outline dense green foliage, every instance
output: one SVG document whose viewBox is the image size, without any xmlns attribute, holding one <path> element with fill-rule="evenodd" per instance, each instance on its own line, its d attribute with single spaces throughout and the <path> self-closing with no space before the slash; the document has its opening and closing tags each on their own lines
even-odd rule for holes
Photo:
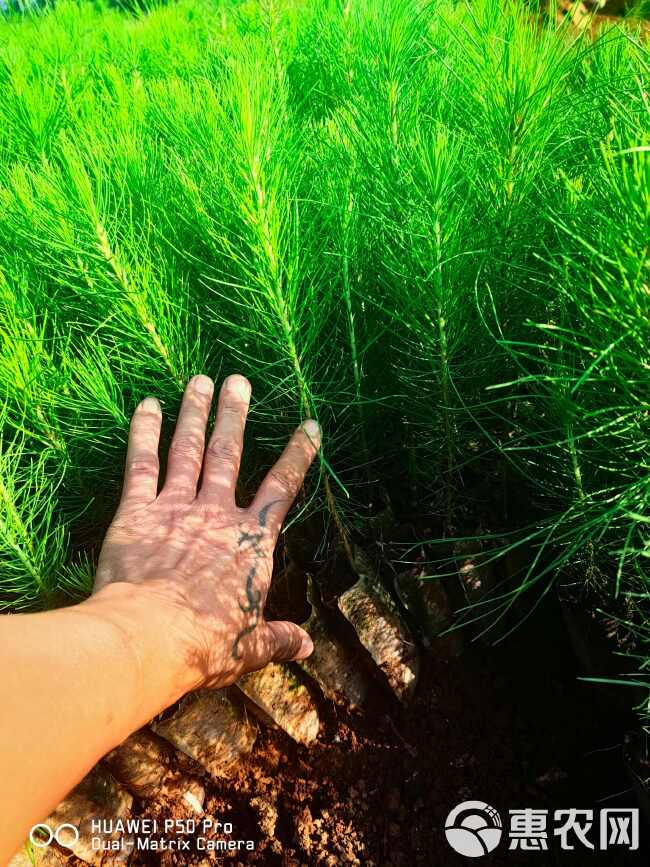
<svg viewBox="0 0 650 867">
<path fill-rule="evenodd" d="M 650 91 L 648 50 L 631 34 L 613 30 L 592 43 L 565 28 L 543 27 L 523 4 L 478 0 L 470 5 L 414 0 L 320 0 L 316 2 L 184 0 L 138 15 L 86 3 L 61 2 L 45 14 L 0 20 L 0 378 L 3 393 L 0 493 L 0 604 L 16 608 L 47 604 L 88 590 L 95 552 L 117 500 L 129 413 L 147 392 L 162 397 L 169 427 L 187 377 L 202 370 L 217 378 L 240 369 L 255 385 L 242 493 L 245 498 L 287 434 L 306 413 L 318 416 L 325 432 L 322 459 L 300 503 L 299 515 L 330 521 L 329 537 L 364 532 L 369 516 L 390 501 L 396 511 L 429 515 L 443 539 L 475 533 L 486 510 L 494 516 L 488 526 L 532 554 L 516 588 L 545 587 L 564 570 L 626 603 L 643 667 L 648 665 L 648 595 L 650 302 L 649 273 Z"/>
</svg>

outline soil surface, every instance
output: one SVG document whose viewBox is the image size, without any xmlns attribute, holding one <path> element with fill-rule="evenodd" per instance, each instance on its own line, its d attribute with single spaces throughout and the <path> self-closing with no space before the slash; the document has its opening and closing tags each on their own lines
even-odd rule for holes
<svg viewBox="0 0 650 867">
<path fill-rule="evenodd" d="M 233 824 L 232 838 L 254 841 L 255 850 L 226 856 L 197 852 L 192 836 L 189 853 L 135 853 L 131 864 L 329 865 L 375 865 L 379 867 L 422 865 L 465 865 L 473 862 L 452 852 L 444 833 L 445 818 L 451 809 L 464 800 L 483 800 L 497 808 L 508 832 L 508 809 L 523 808 L 556 809 L 637 806 L 623 763 L 624 727 L 634 718 L 624 719 L 608 693 L 576 679 L 581 673 L 557 602 L 549 600 L 512 639 L 493 649 L 474 641 L 457 660 L 445 661 L 434 647 L 426 656 L 416 698 L 406 710 L 386 698 L 384 706 L 377 702 L 364 714 L 350 714 L 332 705 L 322 707 L 323 722 L 317 743 L 309 747 L 299 746 L 283 733 L 263 726 L 253 751 L 233 776 L 219 784 L 206 779 L 205 814 Z M 647 863 L 647 850 L 634 853 L 624 848 L 593 852 L 577 844 L 574 852 L 562 851 L 551 831 L 548 852 L 509 851 L 506 833 L 497 850 L 479 861 L 487 865 L 634 865 Z M 135 800 L 133 815 L 166 818 L 171 814 L 164 804 Z M 647 847 L 650 831 L 642 819 L 641 840 Z"/>
</svg>

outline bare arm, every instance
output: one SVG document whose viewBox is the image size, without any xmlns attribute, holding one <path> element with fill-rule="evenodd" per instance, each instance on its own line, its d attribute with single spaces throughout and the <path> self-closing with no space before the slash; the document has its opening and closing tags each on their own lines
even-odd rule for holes
<svg viewBox="0 0 650 867">
<path fill-rule="evenodd" d="M 241 376 L 229 376 L 221 389 L 216 426 L 205 449 L 205 434 L 214 385 L 208 378 L 200 375 L 188 384 L 170 451 L 165 483 L 158 494 L 158 448 L 161 420 L 160 406 L 149 397 L 136 410 L 131 426 L 122 501 L 102 548 L 93 597 L 75 607 L 39 614 L 0 617 L 0 655 L 4 672 L 0 721 L 0 864 L 5 864 L 35 823 L 41 820 L 105 753 L 189 690 L 202 686 L 221 687 L 270 661 L 303 658 L 313 650 L 309 636 L 293 623 L 264 621 L 262 614 L 272 572 L 272 555 L 282 523 L 320 444 L 318 426 L 308 421 L 294 435 L 247 510 L 235 506 L 235 491 L 250 393 L 249 383 Z"/>
</svg>

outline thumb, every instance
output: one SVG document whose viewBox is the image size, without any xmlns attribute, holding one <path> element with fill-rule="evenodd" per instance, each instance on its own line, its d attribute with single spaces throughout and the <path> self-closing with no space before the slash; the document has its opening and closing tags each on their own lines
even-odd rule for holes
<svg viewBox="0 0 650 867">
<path fill-rule="evenodd" d="M 267 621 L 266 626 L 266 644 L 269 660 L 277 662 L 303 659 L 309 656 L 313 650 L 313 642 L 305 630 L 290 621 Z"/>
</svg>

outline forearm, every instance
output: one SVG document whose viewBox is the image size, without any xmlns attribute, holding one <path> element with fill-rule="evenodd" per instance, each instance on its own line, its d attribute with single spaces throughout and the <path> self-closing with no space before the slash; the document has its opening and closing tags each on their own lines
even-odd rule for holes
<svg viewBox="0 0 650 867">
<path fill-rule="evenodd" d="M 103 755 L 180 696 L 191 686 L 185 675 L 184 661 L 178 659 L 172 640 L 172 623 L 157 608 L 155 623 L 150 614 L 150 607 L 136 589 L 119 586 L 108 589 L 78 606 L 45 613 L 29 615 L 8 615 L 0 618 L 0 655 L 3 673 L 3 698 L 0 716 L 0 780 L 0 864 L 5 864 L 36 822 L 42 820 Z"/>
</svg>

